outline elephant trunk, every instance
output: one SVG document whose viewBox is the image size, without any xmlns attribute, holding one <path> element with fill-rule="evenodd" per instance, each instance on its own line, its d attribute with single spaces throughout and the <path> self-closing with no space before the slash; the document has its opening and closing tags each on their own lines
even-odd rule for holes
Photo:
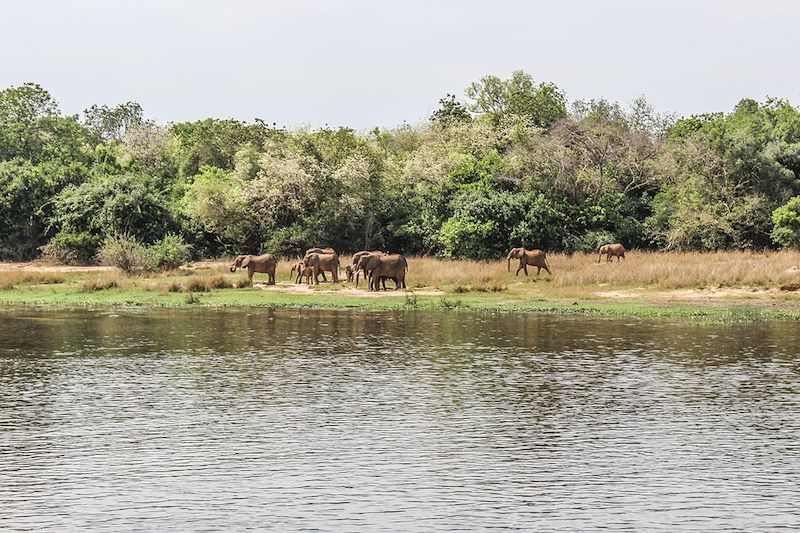
<svg viewBox="0 0 800 533">
<path fill-rule="evenodd" d="M 236 265 L 233 265 L 229 267 L 229 271 L 233 273 L 236 272 Z"/>
<path fill-rule="evenodd" d="M 507 271 L 510 272 L 510 263 L 512 258 L 512 254 L 509 254 L 507 257 Z"/>
</svg>

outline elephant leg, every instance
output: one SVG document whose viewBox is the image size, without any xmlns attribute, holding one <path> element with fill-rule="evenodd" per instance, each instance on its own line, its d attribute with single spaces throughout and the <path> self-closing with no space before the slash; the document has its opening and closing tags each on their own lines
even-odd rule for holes
<svg viewBox="0 0 800 533">
<path fill-rule="evenodd" d="M 527 267 L 528 266 L 526 262 L 523 266 L 524 272 L 525 272 L 525 276 L 528 277 L 529 275 Z"/>
<path fill-rule="evenodd" d="M 248 269 L 248 278 L 250 285 L 252 285 L 254 273 L 254 270 L 249 268 Z"/>
<path fill-rule="evenodd" d="M 542 267 L 538 266 L 537 267 L 537 272 L 536 276 L 537 278 L 541 275 L 540 274 Z"/>
<path fill-rule="evenodd" d="M 515 276 L 518 276 L 519 273 L 522 268 L 522 266 L 519 266 L 515 273 Z"/>
<path fill-rule="evenodd" d="M 269 280 L 268 284 L 271 285 L 275 285 L 276 283 L 275 276 L 275 272 L 273 271 L 268 274 L 269 276 Z"/>
<path fill-rule="evenodd" d="M 324 282 L 327 282 L 327 277 L 326 279 L 325 271 L 323 270 L 321 270 L 322 277 Z"/>
<path fill-rule="evenodd" d="M 541 267 L 544 268 L 548 274 L 548 275 L 552 275 L 552 274 L 548 267 L 546 266 Z"/>
</svg>

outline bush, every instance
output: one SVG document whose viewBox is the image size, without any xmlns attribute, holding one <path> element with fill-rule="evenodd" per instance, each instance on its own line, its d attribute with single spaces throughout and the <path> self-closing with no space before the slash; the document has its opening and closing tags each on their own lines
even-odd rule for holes
<svg viewBox="0 0 800 533">
<path fill-rule="evenodd" d="M 771 235 L 773 241 L 785 247 L 800 247 L 800 195 L 792 198 L 784 205 L 776 209 L 772 214 L 773 228 Z"/>
<path fill-rule="evenodd" d="M 43 259 L 61 264 L 73 265 L 78 264 L 87 264 L 93 262 L 100 242 L 100 238 L 89 233 L 85 232 L 74 233 L 65 231 L 62 231 L 57 234 L 45 245 L 40 248 Z"/>
<path fill-rule="evenodd" d="M 154 267 L 165 270 L 173 270 L 189 262 L 191 258 L 191 246 L 185 243 L 181 236 L 174 234 L 167 234 L 165 237 L 148 248 L 147 252 Z"/>
<path fill-rule="evenodd" d="M 98 256 L 101 262 L 106 265 L 117 267 L 127 273 L 133 273 L 139 271 L 149 271 L 154 269 L 154 264 L 151 256 L 148 250 L 144 245 L 134 238 L 128 235 L 115 235 L 108 237 L 104 240 Z"/>
<path fill-rule="evenodd" d="M 589 231 L 577 242 L 577 250 L 583 252 L 597 252 L 602 245 L 617 242 L 617 238 L 613 233 L 606 231 Z"/>
</svg>

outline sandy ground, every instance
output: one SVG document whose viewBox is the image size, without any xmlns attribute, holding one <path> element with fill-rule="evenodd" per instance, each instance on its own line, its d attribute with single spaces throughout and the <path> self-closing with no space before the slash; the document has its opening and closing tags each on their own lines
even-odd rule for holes
<svg viewBox="0 0 800 533">
<path fill-rule="evenodd" d="M 445 294 L 444 291 L 428 289 L 409 289 L 397 291 L 390 289 L 386 291 L 375 292 L 365 290 L 364 286 L 357 288 L 353 287 L 334 289 L 325 289 L 325 284 L 321 284 L 315 288 L 305 284 L 295 284 L 291 282 L 278 281 L 273 287 L 262 282 L 257 282 L 253 285 L 264 290 L 278 291 L 293 294 L 332 294 L 346 296 L 373 297 L 400 296 L 409 293 L 420 295 L 441 296 Z M 392 286 L 391 281 L 388 286 Z"/>
<path fill-rule="evenodd" d="M 35 262 L 25 263 L 0 262 L 0 271 L 20 271 L 37 272 L 60 273 L 87 272 L 104 272 L 116 270 L 114 267 L 100 266 L 75 266 L 55 265 Z"/>
</svg>

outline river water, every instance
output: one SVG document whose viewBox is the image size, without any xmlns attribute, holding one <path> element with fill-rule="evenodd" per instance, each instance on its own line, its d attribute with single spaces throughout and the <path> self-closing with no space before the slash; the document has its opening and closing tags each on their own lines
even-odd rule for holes
<svg viewBox="0 0 800 533">
<path fill-rule="evenodd" d="M 286 310 L 181 310 L 45 311 L 0 308 L 0 530 L 240 530 L 248 527 L 279 531 L 449 531 L 634 529 L 697 530 L 800 528 L 800 327 L 794 322 L 774 322 L 716 327 L 634 320 L 446 312 L 377 312 Z"/>
</svg>

